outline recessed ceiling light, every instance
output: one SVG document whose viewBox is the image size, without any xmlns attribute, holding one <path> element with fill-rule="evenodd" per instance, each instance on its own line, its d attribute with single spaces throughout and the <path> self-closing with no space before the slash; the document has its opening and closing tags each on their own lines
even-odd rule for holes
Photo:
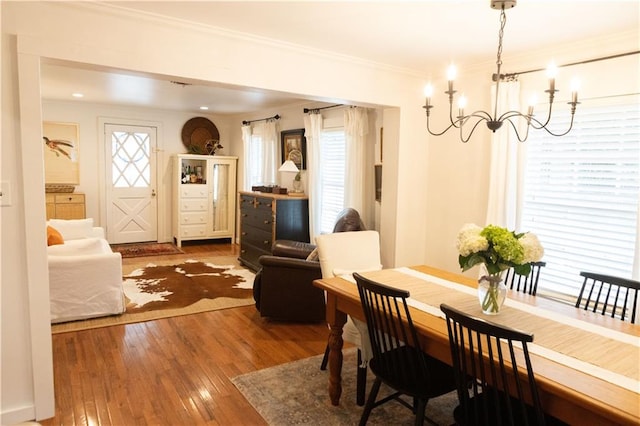
<svg viewBox="0 0 640 426">
<path fill-rule="evenodd" d="M 207 110 L 210 109 L 206 106 L 200 106 L 199 109 L 202 110 Z"/>
<path fill-rule="evenodd" d="M 73 93 L 72 96 L 76 98 L 81 98 L 85 96 L 81 93 Z"/>
</svg>

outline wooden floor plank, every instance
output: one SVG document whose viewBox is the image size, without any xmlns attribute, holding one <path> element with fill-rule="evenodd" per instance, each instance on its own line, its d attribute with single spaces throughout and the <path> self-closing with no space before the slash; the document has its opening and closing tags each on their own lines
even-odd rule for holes
<svg viewBox="0 0 640 426">
<path fill-rule="evenodd" d="M 156 425 L 197 424 L 220 425 L 241 424 L 264 425 L 264 421 L 230 381 L 238 375 L 323 353 L 327 342 L 328 330 L 325 323 L 301 324 L 271 322 L 261 317 L 253 305 L 146 322 L 52 335 L 56 405 L 56 417 L 41 422 L 43 426 L 60 425 Z M 175 259 L 203 256 L 238 256 L 237 244 L 183 244 L 184 255 L 174 255 Z M 141 258 L 123 259 L 123 263 L 139 262 Z M 153 258 L 172 259 L 170 255 Z"/>
</svg>

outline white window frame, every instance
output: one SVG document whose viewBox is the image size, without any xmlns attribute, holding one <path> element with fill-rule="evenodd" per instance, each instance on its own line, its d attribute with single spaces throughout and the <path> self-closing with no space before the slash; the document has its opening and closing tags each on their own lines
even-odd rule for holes
<svg viewBox="0 0 640 426">
<path fill-rule="evenodd" d="M 252 130 L 251 139 L 249 147 L 249 183 L 248 187 L 265 185 L 266 183 L 262 181 L 264 173 L 262 169 L 264 165 L 262 158 L 264 154 L 262 128 L 256 125 Z"/>
<path fill-rule="evenodd" d="M 320 215 L 320 233 L 331 233 L 335 224 L 336 217 L 344 208 L 345 185 L 346 173 L 346 140 L 344 127 L 329 127 L 325 126 L 321 132 L 320 141 L 320 177 L 322 188 L 322 199 L 320 203 L 321 212 Z M 341 151 L 339 146 L 340 142 L 342 144 Z"/>
<path fill-rule="evenodd" d="M 558 138 L 541 131 L 531 131 L 528 141 L 521 228 L 536 233 L 544 246 L 546 266 L 537 293 L 573 303 L 582 285 L 581 271 L 596 272 L 638 280 L 640 225 L 640 109 L 638 95 L 630 95 L 592 101 L 582 106 L 576 116 L 573 129 L 568 135 Z M 560 130 L 569 124 L 558 117 L 555 124 Z"/>
</svg>

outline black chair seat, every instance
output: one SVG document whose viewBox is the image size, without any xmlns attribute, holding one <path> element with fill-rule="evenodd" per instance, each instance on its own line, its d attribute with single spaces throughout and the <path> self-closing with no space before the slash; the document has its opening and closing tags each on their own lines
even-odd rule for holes
<svg viewBox="0 0 640 426">
<path fill-rule="evenodd" d="M 373 358 L 369 363 L 369 367 L 376 376 L 381 377 L 382 383 L 407 395 L 426 395 L 432 398 L 452 391 L 452 383 L 453 371 L 451 366 L 432 357 L 418 355 L 414 348 L 403 346 L 381 354 L 380 359 Z M 389 371 L 383 367 L 393 363 L 400 359 L 407 370 L 414 373 L 410 375 L 400 377 L 393 371 Z M 426 369 L 420 364 L 424 361 L 426 365 Z"/>
</svg>

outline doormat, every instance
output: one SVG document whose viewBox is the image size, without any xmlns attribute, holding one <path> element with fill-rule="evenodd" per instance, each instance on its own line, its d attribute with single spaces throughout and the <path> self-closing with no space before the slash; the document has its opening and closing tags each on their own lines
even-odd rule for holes
<svg viewBox="0 0 640 426">
<path fill-rule="evenodd" d="M 184 252 L 173 244 L 171 243 L 164 243 L 150 242 L 148 243 L 139 243 L 117 244 L 111 244 L 111 249 L 115 252 L 120 252 L 123 258 L 129 258 L 147 256 L 167 255 L 176 254 L 183 254 Z"/>
</svg>

